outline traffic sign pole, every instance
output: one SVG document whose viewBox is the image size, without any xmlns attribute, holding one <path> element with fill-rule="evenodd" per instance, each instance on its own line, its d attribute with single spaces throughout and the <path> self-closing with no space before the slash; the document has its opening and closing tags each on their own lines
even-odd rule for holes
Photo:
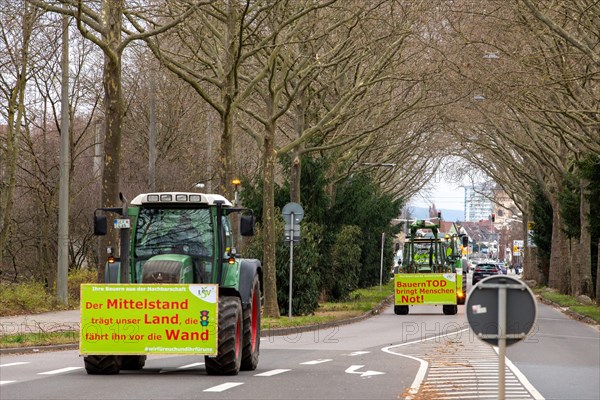
<svg viewBox="0 0 600 400">
<path fill-rule="evenodd" d="M 507 287 L 503 285 L 498 288 L 498 336 L 499 358 L 499 381 L 498 396 L 499 400 L 505 400 L 505 365 L 507 322 Z"/>
<path fill-rule="evenodd" d="M 290 257 L 289 280 L 289 294 L 288 317 L 292 319 L 292 296 L 293 290 L 292 292 L 293 272 L 293 263 L 294 233 L 294 213 L 291 213 L 291 231 L 290 236 L 291 234 L 290 247 Z"/>
<path fill-rule="evenodd" d="M 487 343 L 498 347 L 498 398 L 504 400 L 506 395 L 505 371 L 506 367 L 506 346 L 513 344 L 525 338 L 531 331 L 536 318 L 537 311 L 535 297 L 529 288 L 521 281 L 513 277 L 501 275 L 496 275 L 485 278 L 473 287 L 467 298 L 466 310 L 467 318 L 471 328 L 478 337 Z"/>
</svg>

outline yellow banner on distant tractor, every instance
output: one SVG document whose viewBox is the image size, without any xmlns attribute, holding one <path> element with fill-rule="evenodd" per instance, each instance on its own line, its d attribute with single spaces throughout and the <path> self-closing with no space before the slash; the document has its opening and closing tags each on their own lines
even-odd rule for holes
<svg viewBox="0 0 600 400">
<path fill-rule="evenodd" d="M 446 304 L 457 304 L 457 275 L 454 273 L 429 273 L 427 274 L 395 274 L 394 281 L 395 305 L 423 305 Z"/>
<path fill-rule="evenodd" d="M 81 315 L 80 354 L 106 354 L 115 355 L 138 354 L 187 354 L 216 355 L 218 351 L 217 325 L 218 317 L 218 286 L 209 284 L 82 284 L 81 288 Z"/>
</svg>

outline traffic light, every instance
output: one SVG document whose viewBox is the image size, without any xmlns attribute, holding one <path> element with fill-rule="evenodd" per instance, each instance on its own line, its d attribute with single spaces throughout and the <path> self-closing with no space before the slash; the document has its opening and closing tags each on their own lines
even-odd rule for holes
<svg viewBox="0 0 600 400">
<path fill-rule="evenodd" d="M 492 222 L 495 222 L 495 215 L 496 214 L 492 213 L 491 218 Z"/>
<path fill-rule="evenodd" d="M 209 322 L 209 316 L 208 318 L 209 311 L 205 310 L 202 310 L 200 313 L 200 325 L 203 326 L 207 326 Z"/>
</svg>

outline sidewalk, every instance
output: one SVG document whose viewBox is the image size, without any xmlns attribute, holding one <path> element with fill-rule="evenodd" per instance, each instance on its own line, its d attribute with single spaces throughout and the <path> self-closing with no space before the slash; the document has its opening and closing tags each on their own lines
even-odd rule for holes
<svg viewBox="0 0 600 400">
<path fill-rule="evenodd" d="M 0 335 L 8 335 L 41 332 L 64 331 L 77 331 L 80 327 L 80 310 L 68 310 L 66 311 L 60 311 L 37 314 L 22 315 L 14 316 L 0 317 Z"/>
</svg>

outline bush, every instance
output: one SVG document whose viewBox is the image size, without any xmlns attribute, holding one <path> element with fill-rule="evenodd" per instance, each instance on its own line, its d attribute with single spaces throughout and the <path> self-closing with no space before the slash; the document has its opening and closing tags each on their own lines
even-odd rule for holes
<svg viewBox="0 0 600 400">
<path fill-rule="evenodd" d="M 2 283 L 0 286 L 0 316 L 6 316 L 24 314 L 33 314 L 69 308 L 78 308 L 80 300 L 80 287 L 81 283 L 95 283 L 97 279 L 97 272 L 88 270 L 77 270 L 70 273 L 68 279 L 68 306 L 61 305 L 53 293 L 48 293 L 44 283 L 40 282 L 30 281 L 17 284 L 12 284 Z"/>
<path fill-rule="evenodd" d="M 97 271 L 94 270 L 84 269 L 73 270 L 69 275 L 68 280 L 68 288 L 69 304 L 79 305 L 80 301 L 80 285 L 84 283 L 97 283 Z"/>
<path fill-rule="evenodd" d="M 331 253 L 331 260 L 332 264 L 330 269 L 324 273 L 327 278 L 324 280 L 323 284 L 330 300 L 335 301 L 346 300 L 351 292 L 359 287 L 359 279 L 361 267 L 361 230 L 358 226 L 352 225 L 345 225 L 335 237 Z"/>
<path fill-rule="evenodd" d="M 0 297 L 0 315 L 3 316 L 45 312 L 57 308 L 57 302 L 55 298 L 47 293 L 45 286 L 42 282 L 29 281 L 17 284 L 2 284 L 0 287 L 2 295 Z"/>
<path fill-rule="evenodd" d="M 301 244 L 294 244 L 293 281 L 293 294 L 292 315 L 304 315 L 313 313 L 317 308 L 321 278 L 317 266 L 321 265 L 321 255 L 319 251 L 319 239 L 323 233 L 319 225 L 303 221 L 301 228 Z M 276 275 L 277 297 L 279 309 L 282 315 L 288 315 L 290 246 L 283 241 L 284 224 L 282 217 L 276 217 L 276 230 L 275 234 L 277 238 L 276 249 Z M 248 249 L 248 257 L 252 258 L 263 259 L 263 244 L 264 238 L 261 227 L 257 225 L 256 233 Z"/>
</svg>

